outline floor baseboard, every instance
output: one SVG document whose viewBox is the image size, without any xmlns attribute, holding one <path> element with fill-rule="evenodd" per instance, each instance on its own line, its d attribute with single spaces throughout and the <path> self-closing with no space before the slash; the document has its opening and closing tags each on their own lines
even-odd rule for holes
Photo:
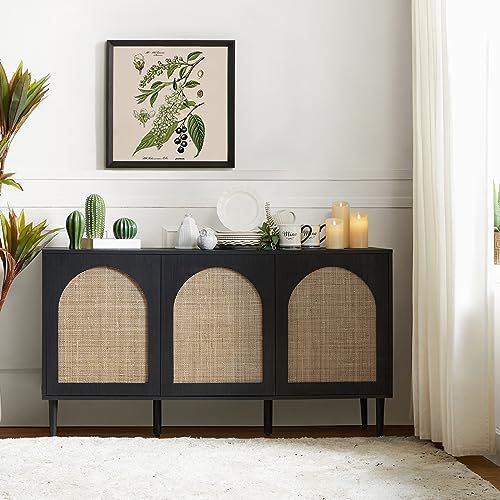
<svg viewBox="0 0 500 500">
<path fill-rule="evenodd" d="M 236 426 L 232 427 L 223 426 L 163 426 L 162 431 L 162 438 L 176 437 L 251 438 L 263 437 L 263 430 L 262 426 L 247 427 Z M 288 426 L 274 426 L 271 438 L 322 437 L 352 437 L 375 436 L 376 432 L 375 426 L 369 426 L 367 430 L 362 430 L 360 426 L 316 426 L 312 427 Z M 139 426 L 135 427 L 97 426 L 93 427 L 85 426 L 58 426 L 58 435 L 63 437 L 74 436 L 83 437 L 87 436 L 110 437 L 152 437 L 152 427 Z M 0 438 L 44 437 L 49 435 L 48 427 L 0 427 Z M 414 430 L 412 425 L 385 425 L 385 434 L 389 436 L 414 436 Z"/>
</svg>

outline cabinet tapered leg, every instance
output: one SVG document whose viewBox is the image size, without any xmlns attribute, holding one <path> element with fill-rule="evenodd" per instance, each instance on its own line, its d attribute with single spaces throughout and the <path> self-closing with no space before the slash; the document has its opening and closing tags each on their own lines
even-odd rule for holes
<svg viewBox="0 0 500 500">
<path fill-rule="evenodd" d="M 154 436 L 159 437 L 160 437 L 161 433 L 162 423 L 162 401 L 160 400 L 153 400 L 153 432 Z"/>
<path fill-rule="evenodd" d="M 270 436 L 272 434 L 272 430 L 273 408 L 273 401 L 271 400 L 264 400 L 264 432 L 266 436 Z"/>
<path fill-rule="evenodd" d="M 383 398 L 377 398 L 376 401 L 376 430 L 377 436 L 382 436 L 384 433 L 384 409 L 385 399 Z"/>
<path fill-rule="evenodd" d="M 57 422 L 58 404 L 58 400 L 49 400 L 49 422 L 50 436 L 56 436 L 57 434 Z"/>
<path fill-rule="evenodd" d="M 361 421 L 363 431 L 364 430 L 367 430 L 368 426 L 368 415 L 367 402 L 367 398 L 360 398 Z"/>
</svg>

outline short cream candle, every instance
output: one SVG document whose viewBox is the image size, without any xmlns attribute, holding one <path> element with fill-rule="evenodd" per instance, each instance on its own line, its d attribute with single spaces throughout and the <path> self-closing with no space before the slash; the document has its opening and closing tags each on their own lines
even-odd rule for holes
<svg viewBox="0 0 500 500">
<path fill-rule="evenodd" d="M 332 217 L 334 218 L 341 219 L 343 222 L 344 248 L 349 247 L 349 235 L 350 213 L 350 207 L 349 203 L 344 201 L 334 202 L 332 208 Z"/>
<path fill-rule="evenodd" d="M 349 246 L 352 248 L 364 248 L 368 247 L 368 218 L 367 214 L 358 213 L 350 215 L 350 242 Z"/>
<path fill-rule="evenodd" d="M 344 220 L 337 218 L 330 218 L 325 221 L 326 223 L 326 249 L 340 249 L 345 248 L 344 225 Z"/>
</svg>

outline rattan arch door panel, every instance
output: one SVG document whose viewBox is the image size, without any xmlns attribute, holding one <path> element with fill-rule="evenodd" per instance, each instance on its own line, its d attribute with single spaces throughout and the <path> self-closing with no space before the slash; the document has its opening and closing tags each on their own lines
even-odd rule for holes
<svg viewBox="0 0 500 500">
<path fill-rule="evenodd" d="M 239 272 L 223 267 L 212 267 L 197 272 L 182 285 L 174 300 L 173 321 L 173 383 L 263 383 L 263 368 L 262 359 L 263 351 L 262 304 L 259 294 L 251 282 Z"/>
<path fill-rule="evenodd" d="M 67 284 L 60 297 L 58 311 L 58 383 L 147 383 L 149 375 L 148 370 L 148 310 L 146 297 L 141 289 L 128 274 L 110 267 L 99 266 L 91 268 L 80 273 Z"/>
<path fill-rule="evenodd" d="M 44 256 L 43 272 L 52 278 L 44 280 L 44 354 L 47 360 L 44 375 L 44 389 L 48 395 L 73 397 L 88 396 L 104 397 L 117 396 L 144 397 L 159 396 L 160 390 L 159 362 L 160 330 L 159 302 L 160 286 L 160 257 L 149 256 L 75 252 L 70 254 L 51 254 L 49 259 Z"/>
<path fill-rule="evenodd" d="M 312 382 L 351 382 L 376 381 L 376 307 L 373 295 L 366 283 L 354 273 L 342 267 L 323 267 L 312 272 L 302 279 L 294 289 L 288 302 L 288 374 L 287 379 L 289 383 Z"/>
<path fill-rule="evenodd" d="M 273 259 L 265 255 L 259 256 L 228 255 L 192 256 L 183 255 L 181 259 L 176 256 L 164 257 L 163 266 L 165 293 L 165 345 L 167 353 L 163 365 L 165 372 L 165 395 L 227 396 L 272 394 L 274 383 L 274 314 L 274 297 L 273 293 L 274 277 Z"/>
<path fill-rule="evenodd" d="M 392 392 L 392 298 L 391 291 L 392 270 L 390 253 L 374 253 L 366 250 L 355 254 L 352 250 L 348 253 L 322 254 L 316 257 L 309 255 L 281 256 L 277 261 L 276 290 L 277 312 L 277 390 L 279 395 L 287 396 L 300 395 L 350 397 L 374 396 L 389 397 Z"/>
</svg>

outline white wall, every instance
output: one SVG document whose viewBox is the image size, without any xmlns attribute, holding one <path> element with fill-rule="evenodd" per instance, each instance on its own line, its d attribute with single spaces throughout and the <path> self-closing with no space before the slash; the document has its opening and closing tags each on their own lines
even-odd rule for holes
<svg viewBox="0 0 500 500">
<path fill-rule="evenodd" d="M 62 226 L 69 211 L 81 207 L 87 194 L 98 191 L 107 200 L 109 223 L 119 216 L 129 216 L 137 220 L 145 246 L 160 246 L 160 225 L 177 226 L 184 212 L 191 211 L 200 225 L 219 226 L 214 207 L 221 192 L 235 184 L 251 185 L 276 208 L 293 207 L 302 221 L 323 221 L 334 199 L 347 199 L 370 214 L 370 244 L 394 248 L 395 396 L 387 408 L 387 423 L 406 424 L 411 422 L 410 358 L 411 354 L 411 45 L 410 0 L 270 0 L 193 0 L 189 2 L 113 0 L 49 1 L 28 0 L 7 6 L 4 17 L 22 19 L 23 35 L 17 33 L 16 23 L 4 22 L 0 34 L 3 62 L 10 74 L 21 57 L 34 75 L 52 74 L 50 95 L 15 140 L 7 165 L 9 171 L 17 171 L 25 192 L 3 191 L 0 204 L 26 208 L 30 218 L 47 218 L 52 225 Z M 237 40 L 236 143 L 236 168 L 232 171 L 104 171 L 104 45 L 106 39 L 145 39 L 228 38 Z M 46 404 L 40 400 L 40 329 L 41 306 L 39 261 L 16 282 L 0 319 L 0 387 L 3 403 L 3 425 L 46 425 Z M 262 406 L 257 402 L 217 402 L 171 402 L 165 407 L 167 424 L 260 424 Z M 61 404 L 62 424 L 149 424 L 150 402 L 69 402 Z M 358 401 L 277 402 L 275 420 L 277 424 L 344 424 L 358 422 Z M 67 244 L 63 234 L 56 243 Z"/>
</svg>

